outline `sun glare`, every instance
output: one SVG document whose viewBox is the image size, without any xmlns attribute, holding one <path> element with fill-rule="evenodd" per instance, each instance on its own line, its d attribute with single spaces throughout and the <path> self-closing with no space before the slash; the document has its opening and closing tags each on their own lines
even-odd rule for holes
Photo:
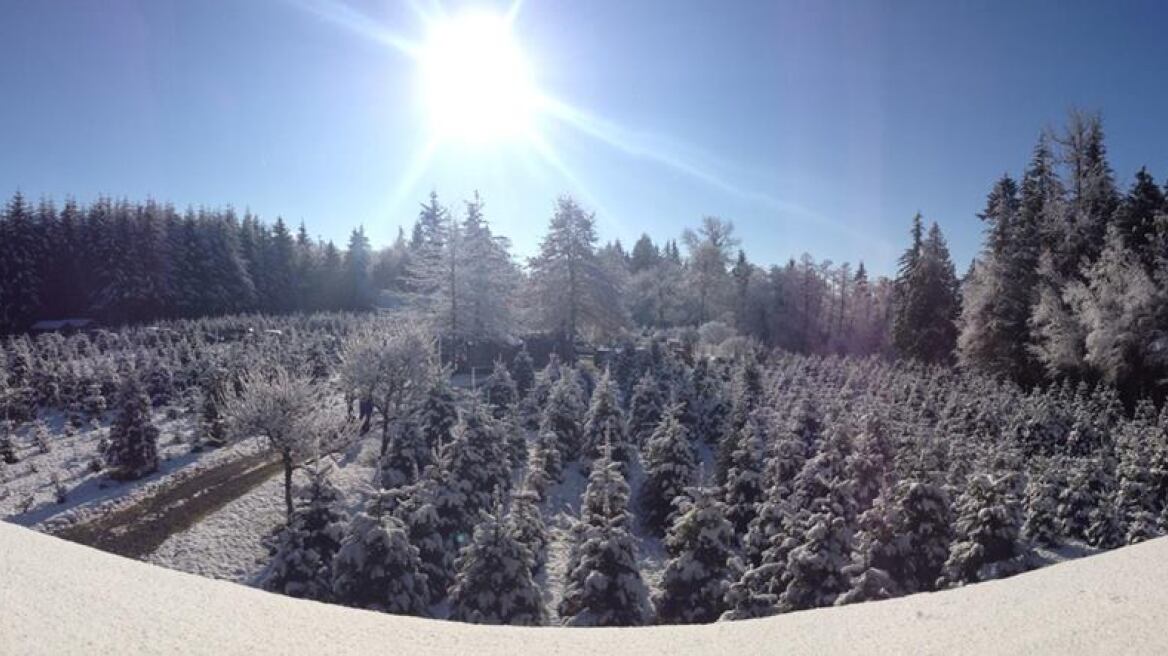
<svg viewBox="0 0 1168 656">
<path fill-rule="evenodd" d="M 528 131 L 534 112 L 536 95 L 529 64 L 513 38 L 509 21 L 504 17 L 486 13 L 467 13 L 444 19 L 432 25 L 427 40 L 420 53 L 419 66 L 423 97 L 428 118 L 437 137 L 444 139 L 455 139 L 472 142 L 488 142 L 516 137 Z"/>
</svg>

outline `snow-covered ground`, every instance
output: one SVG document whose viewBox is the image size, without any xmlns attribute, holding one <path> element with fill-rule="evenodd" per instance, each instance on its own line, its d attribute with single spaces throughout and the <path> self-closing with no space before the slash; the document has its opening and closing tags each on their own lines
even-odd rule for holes
<svg viewBox="0 0 1168 656">
<path fill-rule="evenodd" d="M 263 449 L 262 441 L 254 439 L 243 440 L 225 448 L 192 453 L 190 447 L 192 423 L 187 415 L 180 413 L 177 418 L 168 418 L 162 410 L 154 414 L 154 421 L 160 432 L 159 443 L 160 468 L 158 472 L 137 481 L 119 482 L 110 480 L 104 473 L 90 468 L 92 462 L 100 460 L 98 446 L 102 437 L 108 434 L 108 422 L 71 430 L 66 427 L 63 414 L 55 413 L 43 417 L 49 432 L 49 452 L 43 454 L 34 441 L 31 424 L 15 434 L 15 441 L 20 462 L 10 465 L 0 463 L 0 518 L 23 525 L 46 529 L 80 520 L 108 511 L 113 507 L 132 503 L 179 476 L 186 476 Z M 64 503 L 57 500 L 58 485 L 54 480 L 55 475 L 65 496 Z"/>
<path fill-rule="evenodd" d="M 153 567 L 0 522 L 0 652 L 18 654 L 86 654 L 189 653 L 195 654 L 382 653 L 387 649 L 408 654 L 670 654 L 807 654 L 844 653 L 983 654 L 1159 654 L 1168 652 L 1168 539 L 1157 540 L 1023 574 L 1010 579 L 888 601 L 814 610 L 759 620 L 701 626 L 598 629 L 488 627 L 388 615 L 292 599 L 233 584 Z"/>
<path fill-rule="evenodd" d="M 189 529 L 172 535 L 152 554 L 145 558 L 148 562 L 184 572 L 242 583 L 251 583 L 266 566 L 269 556 L 262 540 L 284 521 L 282 474 L 278 474 L 205 517 Z M 332 479 L 353 507 L 360 504 L 374 476 L 379 439 L 372 434 L 335 460 Z M 298 485 L 306 483 L 299 471 L 293 481 Z"/>
</svg>

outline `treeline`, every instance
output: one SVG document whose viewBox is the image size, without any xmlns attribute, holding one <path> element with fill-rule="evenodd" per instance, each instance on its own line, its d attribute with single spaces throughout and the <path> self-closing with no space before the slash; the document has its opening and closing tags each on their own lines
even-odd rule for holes
<svg viewBox="0 0 1168 656">
<path fill-rule="evenodd" d="M 299 310 L 355 309 L 369 306 L 374 276 L 394 277 L 382 269 L 394 263 L 374 262 L 372 250 L 362 228 L 353 231 L 346 249 L 311 239 L 303 226 L 294 235 L 280 218 L 269 226 L 248 212 L 240 219 L 233 210 L 190 209 L 180 214 L 173 206 L 149 200 L 141 204 L 102 198 L 85 207 L 69 199 L 60 209 L 47 199 L 33 207 L 18 191 L 7 204 L 0 225 L 0 332 L 25 331 L 34 320 L 92 316 L 113 323 L 257 311 L 283 313 Z"/>
<path fill-rule="evenodd" d="M 18 191 L 8 203 L 0 220 L 0 331 L 19 333 L 41 318 L 92 317 L 115 323 L 257 311 L 268 313 L 371 308 L 378 294 L 389 292 L 426 315 L 440 334 L 469 339 L 496 339 L 536 330 L 558 335 L 568 342 L 611 339 L 637 327 L 678 328 L 719 322 L 770 345 L 806 353 L 885 353 L 892 285 L 885 279 L 870 280 L 865 267 L 819 262 L 806 255 L 783 266 L 761 267 L 745 260 L 731 222 L 707 216 L 696 230 L 687 230 L 680 239 L 659 244 L 644 234 L 629 251 L 618 241 L 600 244 L 593 216 L 569 197 L 558 199 L 538 254 L 521 267 L 507 239 L 493 233 L 477 195 L 458 212 L 442 205 L 434 192 L 421 208 L 409 239 L 401 232 L 389 247 L 374 251 L 361 227 L 353 230 L 346 248 L 311 238 L 303 226 L 294 234 L 280 218 L 269 226 L 247 211 L 240 219 L 233 210 L 189 209 L 181 214 L 173 206 L 150 200 L 141 204 L 102 198 L 85 207 L 69 199 L 61 209 L 46 199 L 34 207 Z"/>
<path fill-rule="evenodd" d="M 1168 207 L 1165 194 L 1145 168 L 1139 170 L 1126 194 L 1119 191 L 1108 160 L 1100 116 L 1073 111 L 1061 135 L 1041 134 L 1020 181 L 1004 174 L 993 186 L 981 216 L 987 227 L 984 248 L 965 282 L 958 345 L 959 361 L 969 367 L 1031 384 L 1045 377 L 1099 381 L 1116 386 L 1127 400 L 1148 396 L 1162 400 L 1168 373 Z"/>
<path fill-rule="evenodd" d="M 1043 133 L 1019 182 L 1007 175 L 996 182 L 979 217 L 987 224 L 983 251 L 963 280 L 958 278 L 941 230 L 916 218 L 895 279 L 871 278 L 864 266 L 817 261 L 807 254 L 782 265 L 764 266 L 747 261 L 730 221 L 705 216 L 698 227 L 659 244 L 645 234 L 628 250 L 618 241 L 600 243 L 594 216 L 569 197 L 558 198 L 537 254 L 521 266 L 506 238 L 493 233 L 478 194 L 457 210 L 444 206 L 434 192 L 422 206 L 409 238 L 400 230 L 393 245 L 374 251 L 361 227 L 354 230 L 345 249 L 309 237 L 303 226 L 294 236 L 279 218 L 270 227 L 248 212 L 240 220 L 231 209 L 177 211 L 169 205 L 101 199 L 84 208 L 71 201 L 59 210 L 47 200 L 33 208 L 18 192 L 0 219 L 0 331 L 21 331 L 36 319 L 82 315 L 117 322 L 253 311 L 367 309 L 382 292 L 422 312 L 440 335 L 470 340 L 497 339 L 537 331 L 559 336 L 567 346 L 581 340 L 610 341 L 638 328 L 692 328 L 719 323 L 764 345 L 808 354 L 878 354 L 960 365 L 1027 384 L 1064 378 L 1115 385 L 1126 399 L 1162 396 L 1168 370 L 1168 200 L 1149 172 L 1141 168 L 1126 195 L 1120 193 L 1108 162 L 1100 116 L 1073 112 L 1062 135 Z"/>
</svg>

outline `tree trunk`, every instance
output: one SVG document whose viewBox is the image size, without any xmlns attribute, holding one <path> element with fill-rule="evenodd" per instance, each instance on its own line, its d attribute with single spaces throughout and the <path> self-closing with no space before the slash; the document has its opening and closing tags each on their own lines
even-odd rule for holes
<svg viewBox="0 0 1168 656">
<path fill-rule="evenodd" d="M 387 452 L 390 439 L 390 420 L 388 411 L 382 412 L 382 435 L 380 449 L 380 455 L 383 459 Z"/>
<path fill-rule="evenodd" d="M 286 517 L 288 522 L 290 522 L 294 511 L 292 487 L 292 482 L 294 467 L 291 450 L 285 448 L 282 452 L 282 459 L 284 470 L 284 493 L 286 509 Z"/>
</svg>

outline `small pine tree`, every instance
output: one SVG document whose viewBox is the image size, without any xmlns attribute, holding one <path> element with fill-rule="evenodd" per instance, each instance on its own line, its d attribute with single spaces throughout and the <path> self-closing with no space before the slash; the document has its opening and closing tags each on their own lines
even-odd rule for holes
<svg viewBox="0 0 1168 656">
<path fill-rule="evenodd" d="M 510 480 L 510 469 L 498 424 L 490 416 L 483 405 L 473 400 L 460 415 L 459 420 L 452 431 L 452 438 L 443 449 L 441 455 L 441 465 L 451 484 L 464 499 L 466 518 L 470 519 L 491 507 L 494 494 L 498 491 L 505 492 L 509 490 Z M 469 534 L 473 526 L 464 524 L 460 530 Z"/>
<path fill-rule="evenodd" d="M 970 478 L 965 491 L 956 503 L 957 513 L 955 524 L 956 538 L 950 549 L 950 556 L 944 567 L 945 581 L 952 583 L 977 582 L 1016 573 L 1020 569 L 1019 557 L 1021 553 L 1020 534 L 1023 521 L 1021 505 L 1013 489 L 1017 486 L 1016 475 L 1012 474 L 996 477 L 984 474 L 978 474 Z"/>
<path fill-rule="evenodd" d="M 449 594 L 451 607 L 450 619 L 480 624 L 539 625 L 544 624 L 545 616 L 540 592 L 532 578 L 530 555 L 526 546 L 516 539 L 496 510 L 495 514 L 486 514 L 475 529 L 472 541 L 461 553 L 456 562 L 458 573 Z"/>
<path fill-rule="evenodd" d="M 441 449 L 451 438 L 451 432 L 458 419 L 458 406 L 456 394 L 445 376 L 435 376 L 418 411 L 418 420 L 427 450 Z"/>
<path fill-rule="evenodd" d="M 556 437 L 560 454 L 566 462 L 574 460 L 580 455 L 582 444 L 581 428 L 584 413 L 581 402 L 582 392 L 569 369 L 569 375 L 562 375 L 551 388 L 545 405 L 540 423 L 540 433 L 551 431 Z"/>
<path fill-rule="evenodd" d="M 131 480 L 140 478 L 157 470 L 159 463 L 157 444 L 159 432 L 151 421 L 149 402 L 136 376 L 127 376 L 121 388 L 117 416 L 110 429 L 110 444 L 105 453 L 106 465 L 112 477 L 119 480 Z"/>
<path fill-rule="evenodd" d="M 641 576 L 636 557 L 634 540 L 622 523 L 613 518 L 605 521 L 600 526 L 590 526 L 584 530 L 582 543 L 578 547 L 578 561 L 570 571 L 559 611 L 566 624 L 573 626 L 638 626 L 646 624 L 652 616 L 648 590 Z"/>
<path fill-rule="evenodd" d="M 583 444 L 585 456 L 591 459 L 598 457 L 606 442 L 612 449 L 612 458 L 623 463 L 627 463 L 631 454 L 625 445 L 624 424 L 616 394 L 616 387 L 606 369 L 594 390 L 585 419 L 583 430 Z"/>
<path fill-rule="evenodd" d="M 779 608 L 784 612 L 833 605 L 838 597 L 848 591 L 850 584 L 846 572 L 852 553 L 852 533 L 844 517 L 827 513 L 811 515 L 806 521 L 806 528 L 797 546 L 790 550 L 783 578 L 786 587 L 778 599 Z"/>
<path fill-rule="evenodd" d="M 440 471 L 435 465 L 427 468 L 417 483 L 392 491 L 395 504 L 394 513 L 406 526 L 410 543 L 418 549 L 421 573 L 425 574 L 431 602 L 441 601 L 445 596 L 454 576 L 454 559 L 458 547 L 452 547 L 453 529 L 447 529 L 452 525 L 462 525 L 461 519 L 449 521 L 453 513 L 461 518 L 462 507 L 457 502 L 459 496 L 446 488 Z"/>
<path fill-rule="evenodd" d="M 342 495 L 329 478 L 329 470 L 323 466 L 309 470 L 310 481 L 304 495 L 306 503 L 297 509 L 278 535 L 275 554 L 260 582 L 264 589 L 299 598 L 326 601 L 332 598 L 332 560 L 339 549 L 348 518 L 343 506 Z"/>
<path fill-rule="evenodd" d="M 496 360 L 492 374 L 485 381 L 482 390 L 484 400 L 490 405 L 493 416 L 497 419 L 501 419 L 509 415 L 515 407 L 519 399 L 517 386 L 510 373 L 501 360 Z"/>
<path fill-rule="evenodd" d="M 658 621 L 664 624 L 708 623 L 717 620 L 728 608 L 725 598 L 731 584 L 732 570 L 729 561 L 733 553 L 735 539 L 733 526 L 727 519 L 725 505 L 715 500 L 711 489 L 691 488 L 689 492 L 694 501 L 680 504 L 678 516 L 666 540 L 666 547 L 673 556 L 666 564 L 660 586 L 661 590 L 654 600 Z"/>
<path fill-rule="evenodd" d="M 12 434 L 13 426 L 13 422 L 9 420 L 5 420 L 2 424 L 0 432 L 0 458 L 5 464 L 12 465 L 17 464 L 19 460 Z"/>
<path fill-rule="evenodd" d="M 733 452 L 724 490 L 724 498 L 728 509 L 727 516 L 733 525 L 736 535 L 745 535 L 751 522 L 757 514 L 757 506 L 762 500 L 765 494 L 763 472 L 765 465 L 765 446 L 764 437 L 758 423 L 752 417 L 743 427 L 737 440 L 738 448 Z"/>
<path fill-rule="evenodd" d="M 540 508 L 540 499 L 526 484 L 522 489 L 515 492 L 512 497 L 511 509 L 507 519 L 508 529 L 513 537 L 527 549 L 530 560 L 530 568 L 533 576 L 538 574 L 544 568 L 547 558 L 547 545 L 549 539 Z"/>
<path fill-rule="evenodd" d="M 226 444 L 228 432 L 227 422 L 222 413 L 222 392 L 218 385 L 210 385 L 203 391 L 198 430 L 199 434 L 197 444 L 216 448 Z"/>
<path fill-rule="evenodd" d="M 387 451 L 380 461 L 379 485 L 384 489 L 391 489 L 409 485 L 415 482 L 419 472 L 423 472 L 432 463 L 433 453 L 427 446 L 423 432 L 415 420 L 409 418 L 397 424 Z"/>
<path fill-rule="evenodd" d="M 1028 481 L 1025 490 L 1025 518 L 1022 528 L 1022 534 L 1034 543 L 1045 546 L 1054 546 L 1059 544 L 1061 536 L 1058 518 L 1059 495 L 1066 485 L 1066 476 L 1061 464 L 1055 461 L 1048 461 L 1040 465 Z"/>
<path fill-rule="evenodd" d="M 333 576 L 332 589 L 335 600 L 345 605 L 397 614 L 423 616 L 427 614 L 430 599 L 426 576 L 422 571 L 418 549 L 410 543 L 406 526 L 389 511 L 395 503 L 391 492 L 375 491 L 364 508 L 349 522 L 332 565 Z"/>
<path fill-rule="evenodd" d="M 511 376 L 514 381 L 518 398 L 525 398 L 535 385 L 535 373 L 532 358 L 525 347 L 518 351 L 512 361 L 510 371 Z"/>
<path fill-rule="evenodd" d="M 673 500 L 684 494 L 684 490 L 695 482 L 696 468 L 695 456 L 687 434 L 679 419 L 680 407 L 676 405 L 669 408 L 650 438 L 646 448 L 645 465 L 646 475 L 641 492 L 643 519 L 646 526 L 657 535 L 661 535 L 671 522 L 675 508 Z"/>
<path fill-rule="evenodd" d="M 917 480 L 906 480 L 895 488 L 896 522 L 893 527 L 896 534 L 905 536 L 906 544 L 904 551 L 907 555 L 903 564 L 902 574 L 896 578 L 907 591 L 912 592 L 934 590 L 947 558 L 952 534 L 949 497 L 941 487 L 929 482 Z"/>
<path fill-rule="evenodd" d="M 664 402 L 657 382 L 650 373 L 646 372 L 637 382 L 633 388 L 630 401 L 628 434 L 633 444 L 639 447 L 647 440 L 662 418 Z"/>
<path fill-rule="evenodd" d="M 529 488 L 540 500 L 545 500 L 549 487 L 562 478 L 562 463 L 556 437 L 552 432 L 543 432 L 536 436 L 528 453 L 527 481 Z"/>
</svg>

